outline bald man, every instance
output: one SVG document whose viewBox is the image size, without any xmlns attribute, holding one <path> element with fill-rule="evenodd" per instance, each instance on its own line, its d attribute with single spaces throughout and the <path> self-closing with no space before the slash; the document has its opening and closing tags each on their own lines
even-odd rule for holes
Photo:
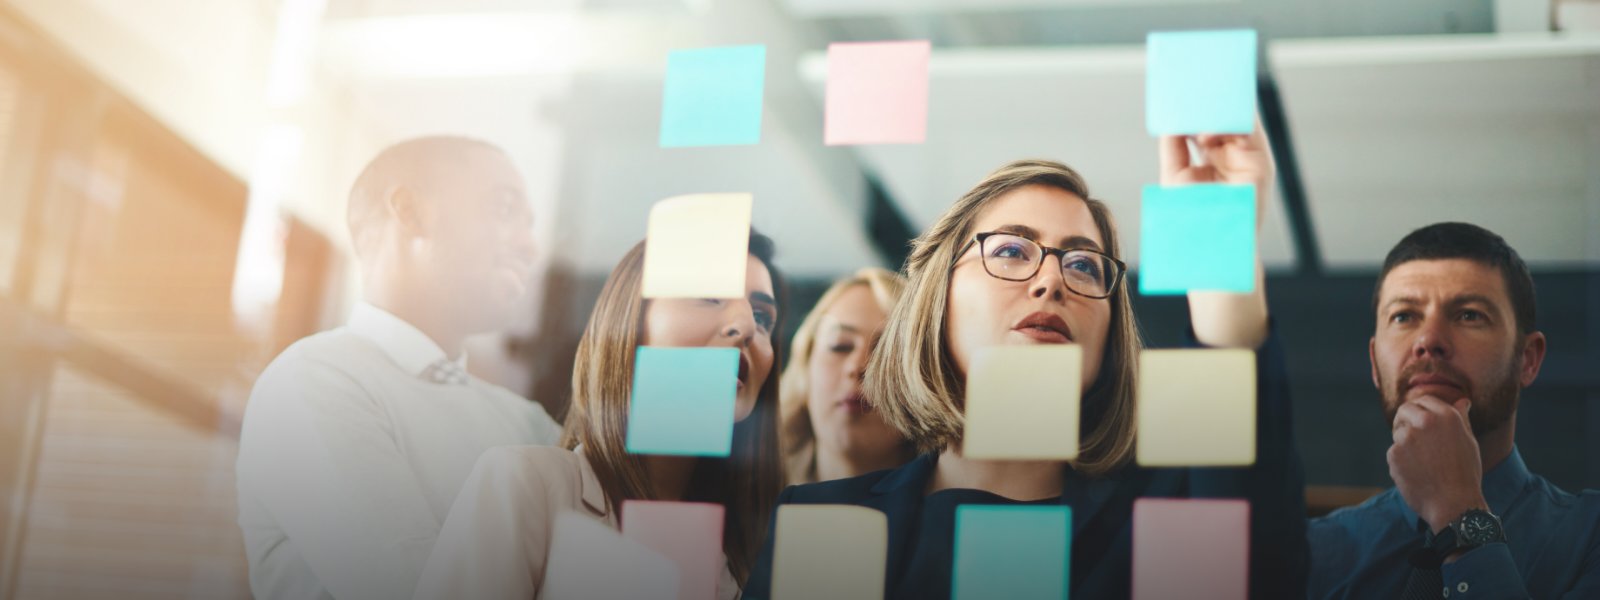
<svg viewBox="0 0 1600 600">
<path fill-rule="evenodd" d="M 466 373 L 462 345 L 466 336 L 503 329 L 520 305 L 532 261 L 531 208 L 521 177 L 504 154 L 492 145 L 462 138 L 432 137 L 406 141 L 382 151 L 358 177 L 349 200 L 348 223 L 364 283 L 364 300 L 355 307 L 346 326 L 301 339 L 276 358 L 256 381 L 245 416 L 237 464 L 239 519 L 249 560 L 251 589 L 257 598 L 336 598 L 340 600 L 408 598 L 449 507 L 478 456 L 491 446 L 556 443 L 561 429 L 539 405 Z"/>
</svg>

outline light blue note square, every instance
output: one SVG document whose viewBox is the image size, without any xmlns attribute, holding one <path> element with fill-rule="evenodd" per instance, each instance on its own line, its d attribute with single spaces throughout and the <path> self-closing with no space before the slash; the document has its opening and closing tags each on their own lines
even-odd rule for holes
<svg viewBox="0 0 1600 600">
<path fill-rule="evenodd" d="M 739 352 L 736 348 L 670 348 L 637 347 L 627 433 L 627 445 L 629 453 L 725 457 L 730 454 L 734 421 Z"/>
<path fill-rule="evenodd" d="M 669 53 L 663 100 L 659 144 L 663 147 L 675 147 L 754 144 L 759 142 L 762 110 L 766 48 L 760 45 L 675 50 Z"/>
<path fill-rule="evenodd" d="M 1139 284 L 1141 293 L 1148 295 L 1175 295 L 1194 290 L 1252 292 L 1256 282 L 1256 210 L 1255 187 L 1251 185 L 1196 184 L 1171 187 L 1148 185 L 1144 187 L 1140 233 Z"/>
<path fill-rule="evenodd" d="M 1253 131 L 1256 106 L 1257 62 L 1257 33 L 1253 30 L 1218 30 L 1214 31 L 1151 32 L 1147 40 L 1146 90 L 1147 131 L 1152 135 L 1215 133 L 1249 133 Z"/>
<path fill-rule="evenodd" d="M 952 600 L 978 600 L 996 598 L 1015 600 L 1051 599 L 1060 600 L 1068 597 L 1070 557 L 1071 508 L 1067 506 L 1010 506 L 964 505 L 957 508 L 956 517 L 955 564 L 952 586 Z"/>
</svg>

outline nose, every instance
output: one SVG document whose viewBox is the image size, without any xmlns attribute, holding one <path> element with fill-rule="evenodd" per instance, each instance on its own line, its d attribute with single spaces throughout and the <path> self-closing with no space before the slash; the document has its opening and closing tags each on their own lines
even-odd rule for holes
<svg viewBox="0 0 1600 600">
<path fill-rule="evenodd" d="M 537 245 L 535 241 L 535 233 L 531 213 L 515 220 L 510 236 L 509 243 L 512 251 L 531 260 L 537 252 Z"/>
<path fill-rule="evenodd" d="M 851 353 L 845 363 L 846 373 L 847 378 L 858 381 L 862 379 L 870 357 L 870 346 L 866 344 L 860 344 L 855 351 Z"/>
<path fill-rule="evenodd" d="M 1061 260 L 1060 256 L 1047 256 L 1029 285 L 1029 295 L 1034 298 L 1047 299 L 1055 301 L 1063 301 L 1066 295 L 1066 290 Z"/>
<path fill-rule="evenodd" d="M 1448 359 L 1453 351 L 1453 346 L 1446 320 L 1429 315 L 1424 317 L 1424 321 L 1417 331 L 1412 350 L 1414 357 L 1419 359 L 1431 356 L 1440 359 Z"/>
<path fill-rule="evenodd" d="M 748 301 L 728 302 L 723 325 L 718 337 L 732 341 L 737 346 L 742 346 L 749 342 L 754 335 L 756 328 L 754 321 L 753 308 Z"/>
</svg>

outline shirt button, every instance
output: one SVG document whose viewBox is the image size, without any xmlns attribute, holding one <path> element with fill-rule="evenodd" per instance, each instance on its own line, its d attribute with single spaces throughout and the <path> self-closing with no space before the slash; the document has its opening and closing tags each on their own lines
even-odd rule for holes
<svg viewBox="0 0 1600 600">
<path fill-rule="evenodd" d="M 1457 591 L 1461 593 L 1465 593 L 1469 590 L 1469 586 L 1467 582 L 1460 582 L 1457 587 Z"/>
<path fill-rule="evenodd" d="M 1442 589 L 1442 594 L 1444 598 L 1448 598 L 1450 595 L 1451 589 L 1447 586 L 1443 588 Z"/>
</svg>

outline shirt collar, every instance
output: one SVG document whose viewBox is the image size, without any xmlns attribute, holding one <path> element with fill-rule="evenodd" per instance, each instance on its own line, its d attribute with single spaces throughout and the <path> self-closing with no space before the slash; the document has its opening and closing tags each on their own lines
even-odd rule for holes
<svg viewBox="0 0 1600 600">
<path fill-rule="evenodd" d="M 583 451 L 584 447 L 580 442 L 571 451 L 579 455 L 581 464 L 580 495 L 583 503 L 592 511 L 601 516 L 606 516 L 609 512 L 609 506 L 606 501 L 605 492 L 599 481 L 597 476 Z"/>
<path fill-rule="evenodd" d="M 448 359 L 447 353 L 434 341 L 419 329 L 392 313 L 366 302 L 359 302 L 353 309 L 347 325 L 352 332 L 371 341 L 405 372 L 418 376 L 430 365 L 441 359 Z M 466 366 L 464 352 L 455 361 L 464 370 Z"/>
<path fill-rule="evenodd" d="M 1528 485 L 1533 477 L 1514 445 L 1512 451 L 1502 462 L 1483 475 L 1482 490 L 1490 512 L 1503 519 L 1505 511 Z M 1393 497 L 1406 523 L 1414 524 L 1420 522 L 1420 516 L 1414 512 L 1399 493 L 1395 493 Z"/>
</svg>

